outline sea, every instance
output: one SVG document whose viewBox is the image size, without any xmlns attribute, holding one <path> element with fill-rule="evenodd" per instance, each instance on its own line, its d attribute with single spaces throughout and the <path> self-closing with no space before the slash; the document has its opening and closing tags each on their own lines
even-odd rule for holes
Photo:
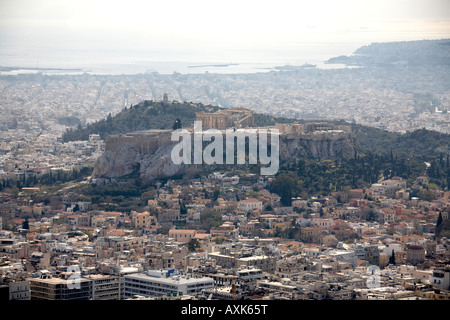
<svg viewBox="0 0 450 320">
<path fill-rule="evenodd" d="M 282 66 L 311 66 L 324 69 L 346 68 L 344 65 L 325 63 L 330 58 L 342 55 L 352 55 L 357 48 L 370 43 L 348 43 L 335 44 L 324 43 L 318 44 L 307 44 L 293 48 L 288 48 L 283 51 L 245 52 L 241 56 L 236 55 L 231 58 L 217 55 L 186 54 L 182 52 L 144 51 L 122 50 L 113 52 L 109 51 L 79 50 L 47 50 L 39 48 L 16 48 L 0 47 L 0 75 L 10 75 L 40 73 L 49 75 L 58 74 L 76 74 L 125 75 L 153 73 L 166 74 L 202 74 L 207 73 L 226 74 L 259 73 L 272 71 Z"/>
<path fill-rule="evenodd" d="M 347 67 L 343 65 L 325 63 L 328 59 L 342 55 L 352 55 L 357 48 L 370 43 L 361 43 L 349 42 L 347 43 L 330 43 L 306 44 L 302 46 L 288 47 L 284 50 L 272 50 L 252 52 L 244 52 L 231 57 L 221 56 L 220 53 L 206 55 L 171 51 L 166 53 L 162 50 L 154 51 L 144 51 L 122 50 L 113 51 L 103 50 L 50 50 L 43 48 L 10 48 L 6 46 L 0 47 L 0 75 L 13 75 L 29 73 L 56 74 L 91 74 L 108 75 L 156 73 L 163 74 L 200 74 L 204 73 L 235 74 L 269 72 L 281 66 L 302 66 L 306 65 L 324 69 Z"/>
</svg>

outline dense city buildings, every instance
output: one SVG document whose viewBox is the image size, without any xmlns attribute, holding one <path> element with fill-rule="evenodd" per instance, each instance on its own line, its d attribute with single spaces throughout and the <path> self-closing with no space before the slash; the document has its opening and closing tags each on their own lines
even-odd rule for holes
<svg viewBox="0 0 450 320">
<path fill-rule="evenodd" d="M 358 125 L 367 125 L 399 134 L 422 128 L 450 134 L 448 70 L 437 68 L 431 75 L 428 68 L 395 64 L 389 67 L 328 69 L 305 67 L 251 74 L 183 74 L 164 75 L 156 73 L 117 76 L 84 74 L 51 76 L 42 74 L 0 76 L 0 184 L 0 286 L 12 300 L 311 300 L 450 300 L 450 167 L 448 145 L 437 146 L 427 158 L 415 157 L 416 149 L 407 155 L 385 146 L 382 155 L 355 146 L 353 129 Z M 256 128 L 263 112 L 273 122 L 266 126 L 279 130 L 281 164 L 279 174 L 263 175 L 246 163 L 230 167 L 185 166 L 183 172 L 174 170 L 168 146 L 173 130 L 181 127 L 180 114 L 195 105 L 177 102 L 190 101 L 226 107 L 218 110 L 210 106 L 191 114 L 205 129 Z M 136 108 L 150 114 L 159 128 L 112 133 L 104 138 L 98 133 L 87 134 L 84 140 L 63 142 L 62 135 L 95 123 L 108 127 L 117 120 L 114 116 L 123 111 L 133 115 Z M 173 128 L 158 122 L 168 108 L 176 110 L 169 118 Z M 135 128 L 139 119 L 129 117 L 130 127 Z M 152 109 L 151 100 L 160 101 L 161 105 Z M 288 123 L 277 116 L 298 119 Z"/>
<path fill-rule="evenodd" d="M 447 224 L 450 210 L 450 192 L 432 186 L 426 176 L 419 176 L 414 182 L 401 178 L 381 179 L 367 188 L 336 191 L 328 195 L 294 199 L 287 207 L 279 195 L 270 191 L 269 185 L 278 177 L 257 175 L 244 171 L 227 170 L 185 179 L 169 179 L 146 192 L 144 206 L 135 209 L 115 211 L 91 202 L 74 187 L 61 189 L 60 193 L 50 194 L 47 201 L 37 201 L 42 187 L 22 188 L 16 194 L 0 193 L 0 209 L 2 220 L 0 235 L 0 270 L 3 287 L 8 288 L 10 299 L 52 300 L 187 299 L 333 299 L 337 300 L 380 299 L 384 300 L 449 299 L 450 240 L 447 236 L 437 236 L 437 220 Z M 428 200 L 408 196 L 420 189 L 430 191 L 434 196 Z M 88 178 L 78 182 L 78 186 L 101 188 Z"/>
</svg>

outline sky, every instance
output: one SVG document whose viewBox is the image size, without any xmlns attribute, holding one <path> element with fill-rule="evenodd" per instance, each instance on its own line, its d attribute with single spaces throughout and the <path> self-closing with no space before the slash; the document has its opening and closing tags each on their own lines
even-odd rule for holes
<svg viewBox="0 0 450 320">
<path fill-rule="evenodd" d="M 66 0 L 0 0 L 0 42 L 2 52 L 8 54 L 27 53 L 32 57 L 51 53 L 66 54 L 78 54 L 79 59 L 91 59 L 98 51 L 126 59 L 131 53 L 148 52 L 151 59 L 158 60 L 183 59 L 187 61 L 198 57 L 217 61 L 254 59 L 262 61 L 274 56 L 282 56 L 289 59 L 299 54 L 312 54 L 318 47 L 329 49 L 330 53 L 349 54 L 362 45 L 377 42 L 450 38 L 450 0 L 316 0 L 312 1 L 266 0 L 229 0 L 225 1 L 207 0 L 122 1 L 112 0 Z"/>
</svg>

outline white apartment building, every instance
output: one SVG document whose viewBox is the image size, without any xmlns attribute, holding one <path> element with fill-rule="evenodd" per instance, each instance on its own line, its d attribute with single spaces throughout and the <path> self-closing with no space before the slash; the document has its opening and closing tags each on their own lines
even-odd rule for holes
<svg viewBox="0 0 450 320">
<path fill-rule="evenodd" d="M 447 266 L 443 268 L 438 268 L 434 269 L 432 274 L 430 278 L 430 282 L 432 285 L 437 287 L 442 290 L 450 290 L 450 266 Z"/>
<path fill-rule="evenodd" d="M 205 290 L 214 286 L 214 279 L 207 277 L 196 277 L 176 275 L 170 276 L 165 272 L 153 272 L 151 271 L 146 274 L 141 273 L 132 274 L 124 276 L 124 298 L 127 299 L 137 295 L 142 296 L 156 296 L 175 295 L 193 295 L 198 294 Z"/>
<path fill-rule="evenodd" d="M 250 198 L 245 200 L 240 201 L 238 206 L 240 210 L 247 211 L 258 210 L 262 211 L 262 202 L 254 198 Z"/>
</svg>

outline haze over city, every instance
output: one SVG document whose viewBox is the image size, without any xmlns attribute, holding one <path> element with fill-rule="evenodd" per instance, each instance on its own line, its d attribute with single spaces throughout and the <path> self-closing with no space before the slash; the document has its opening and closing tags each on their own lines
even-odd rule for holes
<svg viewBox="0 0 450 320">
<path fill-rule="evenodd" d="M 217 318 L 243 314 L 274 318 L 282 314 L 308 315 L 309 300 L 414 300 L 406 308 L 395 308 L 403 318 L 413 318 L 417 300 L 447 301 L 447 305 L 433 304 L 431 311 L 447 313 L 450 288 L 450 1 L 438 0 L 199 1 L 105 1 L 42 1 L 6 0 L 0 2 L 0 300 L 145 300 L 143 315 L 163 313 L 168 319 L 199 315 Z M 47 307 L 39 303 L 29 308 L 6 305 L 3 311 L 29 312 L 33 315 Z M 367 315 L 374 307 L 366 303 L 364 313 L 357 313 L 352 305 L 344 304 L 344 315 Z M 333 317 L 340 314 L 336 303 L 329 308 L 313 304 L 314 315 L 328 310 Z M 138 310 L 117 305 L 97 309 L 104 319 L 105 311 Z M 86 310 L 70 304 L 60 315 Z M 393 312 L 376 305 L 376 310 L 393 317 Z"/>
<path fill-rule="evenodd" d="M 249 63 L 284 63 L 295 64 L 310 60 L 320 61 L 342 54 L 349 55 L 360 46 L 380 42 L 450 38 L 450 3 L 444 0 L 376 1 L 359 1 L 355 0 L 337 1 L 322 0 L 318 1 L 180 1 L 176 0 L 162 1 L 20 1 L 3 1 L 0 5 L 0 65 L 11 65 L 21 62 L 27 66 L 44 67 L 54 66 L 56 60 L 62 68 L 109 61 L 117 63 L 135 63 L 141 61 L 155 61 Z"/>
</svg>

